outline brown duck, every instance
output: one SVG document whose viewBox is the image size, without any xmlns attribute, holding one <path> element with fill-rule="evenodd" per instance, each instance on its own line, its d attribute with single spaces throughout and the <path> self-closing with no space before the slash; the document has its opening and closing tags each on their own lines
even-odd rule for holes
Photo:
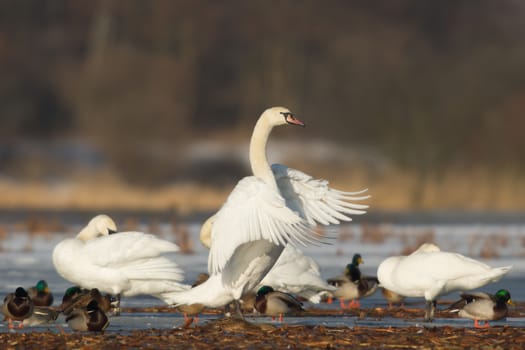
<svg viewBox="0 0 525 350">
<path fill-rule="evenodd" d="M 79 331 L 103 331 L 107 328 L 109 324 L 109 320 L 105 313 L 100 309 L 96 300 L 91 300 L 88 305 L 84 308 L 76 308 L 72 310 L 70 314 L 66 317 L 66 321 L 70 327 L 74 330 Z"/>
<path fill-rule="evenodd" d="M 4 320 L 8 319 L 8 328 L 10 329 L 14 328 L 13 321 L 19 321 L 19 328 L 23 328 L 23 320 L 30 317 L 32 315 L 34 306 L 32 301 L 28 295 L 27 291 L 23 287 L 18 287 L 15 292 L 7 295 L 4 299 L 2 307 L 2 312 L 4 315 Z"/>
<path fill-rule="evenodd" d="M 53 295 L 50 291 L 47 282 L 44 280 L 39 280 L 35 286 L 31 287 L 27 290 L 29 296 L 33 302 L 34 306 L 51 306 L 54 300 Z"/>
</svg>

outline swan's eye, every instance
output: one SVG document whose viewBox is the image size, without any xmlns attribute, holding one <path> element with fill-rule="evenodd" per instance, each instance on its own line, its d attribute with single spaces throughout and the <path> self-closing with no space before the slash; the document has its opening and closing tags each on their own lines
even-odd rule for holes
<svg viewBox="0 0 525 350">
<path fill-rule="evenodd" d="M 301 121 L 294 117 L 294 115 L 290 112 L 280 112 L 280 114 L 282 114 L 284 116 L 286 123 L 294 125 L 305 126 L 305 124 Z"/>
</svg>

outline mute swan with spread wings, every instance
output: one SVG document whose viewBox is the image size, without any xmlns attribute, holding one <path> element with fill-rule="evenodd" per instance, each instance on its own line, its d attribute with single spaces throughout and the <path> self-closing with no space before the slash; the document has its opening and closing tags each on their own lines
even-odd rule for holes
<svg viewBox="0 0 525 350">
<path fill-rule="evenodd" d="M 120 232 L 116 234 L 116 226 L 112 219 L 105 215 L 98 215 L 90 221 L 75 238 L 68 238 L 58 243 L 53 252 L 53 263 L 58 273 L 65 279 L 74 284 L 87 289 L 97 288 L 101 291 L 115 295 L 119 301 L 121 295 L 130 296 L 142 294 L 157 296 L 162 292 L 186 289 L 190 287 L 178 283 L 183 279 L 183 272 L 175 263 L 163 255 L 180 250 L 176 244 L 158 238 L 153 235 L 140 232 Z"/>
<path fill-rule="evenodd" d="M 191 304 L 200 303 L 209 307 L 220 307 L 233 301 L 237 303 L 245 293 L 254 290 L 278 259 L 286 244 L 309 244 L 322 242 L 321 238 L 312 229 L 316 223 L 327 224 L 337 224 L 341 221 L 351 221 L 350 215 L 365 214 L 366 205 L 352 203 L 369 198 L 362 192 L 344 192 L 332 189 L 325 180 L 317 180 L 302 172 L 279 164 L 269 165 L 266 154 L 266 146 L 269 135 L 274 127 L 283 125 L 304 126 L 286 107 L 273 107 L 264 111 L 256 123 L 250 142 L 249 158 L 253 174 L 240 180 L 220 210 L 208 221 L 210 250 L 208 262 L 210 277 L 206 282 L 188 291 L 162 294 L 163 300 L 171 304 Z"/>
</svg>

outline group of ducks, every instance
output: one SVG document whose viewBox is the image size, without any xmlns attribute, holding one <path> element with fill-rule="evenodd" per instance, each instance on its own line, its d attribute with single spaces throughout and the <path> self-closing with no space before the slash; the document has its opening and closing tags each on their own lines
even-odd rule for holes
<svg viewBox="0 0 525 350">
<path fill-rule="evenodd" d="M 421 248 L 412 255 L 388 258 L 379 266 L 377 279 L 362 277 L 351 265 L 343 278 L 332 279 L 328 283 L 320 278 L 319 268 L 312 259 L 303 255 L 296 247 L 300 245 L 320 245 L 328 242 L 330 238 L 320 234 L 317 225 L 335 225 L 352 220 L 351 216 L 364 214 L 368 206 L 360 203 L 370 197 L 362 191 L 348 192 L 332 189 L 326 180 L 315 179 L 301 171 L 279 164 L 269 165 L 266 154 L 266 145 L 272 129 L 277 126 L 306 126 L 285 107 L 272 107 L 263 112 L 255 125 L 250 142 L 249 159 L 253 175 L 239 181 L 222 207 L 202 225 L 200 240 L 210 250 L 208 258 L 208 279 L 193 285 L 182 284 L 183 272 L 168 255 L 179 250 L 176 244 L 142 232 L 118 232 L 115 223 L 106 215 L 97 216 L 74 238 L 65 239 L 56 246 L 53 252 L 53 263 L 57 271 L 64 279 L 87 290 L 97 289 L 115 296 L 118 315 L 121 297 L 147 294 L 156 297 L 170 305 L 192 311 L 202 307 L 217 308 L 233 303 L 238 315 L 242 317 L 242 300 L 255 292 L 255 306 L 264 313 L 279 316 L 292 310 L 299 310 L 300 305 L 289 292 L 316 303 L 328 293 L 345 300 L 354 300 L 364 296 L 379 285 L 402 296 L 424 297 L 427 301 L 426 320 L 432 320 L 436 298 L 456 290 L 470 290 L 497 280 L 507 273 L 510 267 L 493 269 L 486 265 L 453 253 L 442 252 L 435 246 L 431 245 Z M 355 300 L 350 306 L 358 305 Z"/>
<path fill-rule="evenodd" d="M 14 321 L 19 322 L 19 329 L 25 325 L 30 326 L 53 322 L 57 319 L 60 313 L 65 315 L 65 320 L 71 329 L 79 331 L 102 331 L 106 329 L 109 324 L 109 320 L 106 314 L 112 307 L 113 298 L 109 295 L 102 295 L 98 289 L 87 290 L 76 286 L 68 288 L 64 294 L 61 305 L 57 308 L 53 308 L 52 305 L 54 298 L 45 280 L 41 280 L 37 282 L 36 286 L 25 289 L 19 286 L 14 292 L 7 295 L 4 299 L 2 307 L 2 311 L 4 318 L 8 320 L 8 329 L 14 328 Z"/>
<path fill-rule="evenodd" d="M 307 258 L 313 266 L 317 268 L 316 278 L 303 278 L 305 285 L 293 284 L 286 288 L 286 275 L 274 276 L 270 273 L 266 282 L 281 290 L 275 290 L 272 286 L 262 283 L 256 292 L 249 293 L 241 299 L 244 311 L 249 312 L 256 311 L 262 314 L 278 317 L 282 323 L 284 314 L 297 314 L 304 311 L 301 300 L 308 300 L 313 303 L 317 303 L 326 298 L 329 303 L 332 297 L 339 298 L 342 308 L 360 308 L 359 299 L 367 297 L 375 293 L 379 285 L 379 280 L 375 277 L 362 275 L 359 266 L 363 261 L 361 254 L 354 254 L 351 264 L 346 265 L 344 275 L 328 279 L 325 283 L 321 278 L 316 263 L 303 255 L 295 248 L 289 248 L 284 255 L 286 261 L 290 255 Z M 103 295 L 95 288 L 90 290 L 75 286 L 68 288 L 64 294 L 61 305 L 56 309 L 51 307 L 54 299 L 46 281 L 41 280 L 34 286 L 26 290 L 19 286 L 15 292 L 7 295 L 2 306 L 2 311 L 9 324 L 9 328 L 13 328 L 13 321 L 20 321 L 20 326 L 47 323 L 55 321 L 60 313 L 63 313 L 70 328 L 80 331 L 102 331 L 110 324 L 106 313 L 113 309 L 119 311 L 117 300 L 108 294 Z M 488 321 L 501 319 L 506 316 L 508 311 L 507 304 L 512 304 L 510 293 L 503 288 L 493 295 L 481 292 L 461 293 L 461 299 L 448 307 L 448 311 L 457 313 L 460 317 L 473 319 L 475 328 L 488 327 Z M 206 307 L 202 304 L 179 305 L 177 310 L 183 313 L 186 320 L 190 319 L 186 315 L 197 316 Z M 382 293 L 390 305 L 402 303 L 406 297 L 382 286 Z M 209 278 L 209 274 L 201 273 L 192 288 L 202 284 Z M 417 251 L 438 251 L 434 245 L 425 244 Z M 278 271 L 291 262 L 284 265 L 277 265 Z M 485 321 L 483 327 L 478 321 Z M 350 299 L 349 306 L 344 304 Z M 292 272 L 300 272 L 297 268 Z M 287 280 L 293 282 L 293 277 Z M 388 263 L 389 258 L 384 261 Z"/>
</svg>

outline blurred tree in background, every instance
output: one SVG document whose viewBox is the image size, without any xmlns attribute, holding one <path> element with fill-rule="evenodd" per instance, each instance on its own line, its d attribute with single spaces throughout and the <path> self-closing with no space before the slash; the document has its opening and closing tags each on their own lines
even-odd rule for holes
<svg viewBox="0 0 525 350">
<path fill-rule="evenodd" d="M 498 172 L 501 167 L 523 172 L 525 117 L 525 3 L 519 0 L 441 1 L 402 0 L 363 1 L 268 0 L 184 1 L 113 0 L 109 1 L 24 0 L 0 1 L 0 139 L 5 148 L 22 139 L 52 140 L 75 138 L 89 139 L 128 181 L 146 184 L 168 181 L 182 171 L 177 151 L 193 138 L 217 135 L 245 140 L 261 110 L 273 105 L 286 105 L 314 127 L 305 131 L 346 144 L 370 147 L 402 167 L 415 170 L 424 178 L 450 167 L 482 166 Z M 0 151 L 0 171 L 9 173 L 13 160 Z"/>
</svg>

